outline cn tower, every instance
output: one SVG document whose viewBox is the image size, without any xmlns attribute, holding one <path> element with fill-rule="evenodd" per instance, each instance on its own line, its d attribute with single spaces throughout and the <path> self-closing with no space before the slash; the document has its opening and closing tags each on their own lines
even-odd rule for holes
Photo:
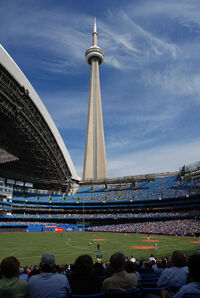
<svg viewBox="0 0 200 298">
<path fill-rule="evenodd" d="M 104 53 L 102 49 L 97 45 L 97 35 L 96 18 L 94 18 L 94 29 L 92 34 L 93 38 L 92 45 L 85 53 L 86 62 L 91 66 L 90 86 L 89 101 L 88 111 L 87 132 L 85 150 L 84 164 L 83 175 L 83 181 L 90 180 L 94 180 L 103 179 L 107 178 L 107 170 L 106 155 L 104 135 L 103 122 L 102 110 L 101 101 L 100 82 L 99 73 L 99 65 L 103 64 L 104 58 Z"/>
</svg>

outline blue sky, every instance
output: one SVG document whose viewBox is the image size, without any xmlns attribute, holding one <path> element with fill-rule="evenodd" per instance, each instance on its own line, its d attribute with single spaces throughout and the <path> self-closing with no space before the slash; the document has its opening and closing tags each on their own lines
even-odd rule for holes
<svg viewBox="0 0 200 298">
<path fill-rule="evenodd" d="M 61 134 L 79 175 L 82 176 L 82 172 L 85 144 L 89 91 L 90 69 L 86 63 L 84 56 L 86 50 L 92 43 L 93 17 L 97 17 L 98 43 L 106 55 L 104 63 L 100 68 L 101 89 L 106 147 L 108 170 L 109 177 L 114 177 L 158 172 L 175 171 L 185 164 L 200 160 L 200 119 L 199 115 L 200 107 L 200 0 L 136 0 L 132 1 L 106 0 L 101 1 L 93 0 L 64 0 L 24 1 L 0 0 L 0 7 L 1 14 L 0 23 L 0 42 L 22 70 L 27 77 L 46 106 Z"/>
</svg>

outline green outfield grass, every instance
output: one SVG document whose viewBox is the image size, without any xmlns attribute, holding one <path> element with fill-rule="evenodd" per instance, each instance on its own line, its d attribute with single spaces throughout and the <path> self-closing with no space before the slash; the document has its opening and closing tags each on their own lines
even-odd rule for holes
<svg viewBox="0 0 200 298">
<path fill-rule="evenodd" d="M 84 254 L 90 254 L 94 260 L 96 259 L 97 249 L 97 245 L 99 242 L 101 253 L 103 256 L 103 261 L 107 261 L 114 252 L 120 251 L 129 257 L 133 255 L 138 259 L 148 258 L 152 252 L 156 257 L 163 256 L 170 256 L 173 250 L 180 250 L 186 254 L 196 253 L 200 248 L 200 243 L 197 238 L 187 237 L 163 236 L 151 235 L 150 240 L 158 240 L 158 249 L 138 249 L 130 246 L 154 246 L 154 242 L 146 242 L 147 238 L 147 235 L 108 233 L 75 232 L 66 233 L 45 232 L 41 233 L 4 233 L 0 234 L 0 261 L 5 257 L 13 255 L 19 259 L 22 265 L 31 264 L 39 264 L 41 255 L 46 252 L 52 252 L 56 257 L 56 263 L 58 264 L 73 263 L 77 256 Z M 93 244 L 89 246 L 89 239 L 93 239 Z M 195 241 L 197 243 L 191 243 L 191 241 Z M 70 240 L 67 239 L 70 234 Z M 102 241 L 97 239 L 106 239 Z"/>
</svg>

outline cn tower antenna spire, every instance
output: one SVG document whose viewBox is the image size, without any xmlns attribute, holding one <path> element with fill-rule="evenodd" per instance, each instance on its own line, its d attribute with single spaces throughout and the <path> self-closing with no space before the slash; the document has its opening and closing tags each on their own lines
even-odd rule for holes
<svg viewBox="0 0 200 298">
<path fill-rule="evenodd" d="M 94 30 L 92 34 L 93 36 L 93 41 L 92 45 L 95 46 L 97 46 L 97 34 L 98 36 L 97 30 L 96 21 L 96 17 L 94 17 Z"/>
<path fill-rule="evenodd" d="M 94 17 L 94 29 L 93 33 L 97 33 L 96 19 L 96 17 Z"/>
<path fill-rule="evenodd" d="M 102 110 L 101 101 L 100 80 L 99 75 L 99 65 L 103 64 L 104 58 L 104 53 L 102 49 L 97 45 L 97 33 L 96 18 L 94 18 L 94 29 L 92 34 L 93 38 L 92 46 L 86 51 L 85 55 L 86 61 L 91 67 L 90 87 L 89 100 L 88 113 L 87 132 L 85 150 L 84 166 L 83 173 L 83 181 L 91 180 L 106 179 L 107 177 L 107 169 L 106 156 L 104 135 L 103 122 Z"/>
</svg>

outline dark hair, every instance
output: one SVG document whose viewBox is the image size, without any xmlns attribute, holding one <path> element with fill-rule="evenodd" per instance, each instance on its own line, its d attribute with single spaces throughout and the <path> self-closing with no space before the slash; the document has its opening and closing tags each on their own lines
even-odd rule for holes
<svg viewBox="0 0 200 298">
<path fill-rule="evenodd" d="M 110 264 L 112 268 L 115 272 L 119 272 L 123 270 L 125 268 L 126 260 L 124 254 L 120 253 L 122 252 L 118 252 L 114 254 L 113 254 L 110 259 Z"/>
<path fill-rule="evenodd" d="M 7 278 L 12 278 L 10 277 L 18 276 L 19 271 L 20 263 L 15 257 L 11 256 L 10 257 L 4 258 L 1 263 L 1 271 L 3 275 Z"/>
<path fill-rule="evenodd" d="M 76 260 L 74 264 L 74 266 L 73 270 L 78 273 L 82 275 L 88 274 L 92 272 L 93 270 L 93 261 L 91 256 L 89 255 L 83 255 L 79 256 Z"/>
<path fill-rule="evenodd" d="M 47 264 L 41 264 L 40 262 L 40 268 L 42 272 L 47 273 L 53 272 L 54 269 L 54 265 L 53 268 L 51 265 Z"/>
<path fill-rule="evenodd" d="M 177 267 L 181 267 L 185 266 L 185 258 L 182 252 L 177 250 L 178 251 L 174 251 L 172 254 L 171 260 L 174 266 Z"/>
<path fill-rule="evenodd" d="M 199 254 L 195 254 L 191 256 L 188 262 L 189 274 L 190 278 L 191 276 L 192 281 L 196 282 L 200 282 L 200 256 Z"/>
<path fill-rule="evenodd" d="M 93 270 L 95 275 L 99 276 L 100 275 L 104 275 L 105 274 L 105 270 L 103 264 L 101 263 L 96 262 L 93 266 Z"/>
<path fill-rule="evenodd" d="M 125 269 L 127 273 L 135 273 L 136 271 L 136 264 L 131 261 L 127 261 L 126 264 L 126 265 Z"/>
</svg>

